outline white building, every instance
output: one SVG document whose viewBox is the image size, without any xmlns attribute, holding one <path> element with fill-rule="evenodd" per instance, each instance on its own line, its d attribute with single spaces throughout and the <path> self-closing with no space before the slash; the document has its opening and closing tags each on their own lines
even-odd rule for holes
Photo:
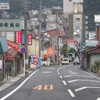
<svg viewBox="0 0 100 100">
<path fill-rule="evenodd" d="M 67 34 L 68 34 L 70 39 L 78 39 L 73 35 L 78 31 L 76 30 L 80 30 L 82 34 L 82 38 L 83 36 L 82 41 L 85 42 L 85 17 L 83 13 L 83 0 L 63 0 L 63 10 L 64 18 L 66 18 L 67 22 Z M 76 34 L 79 34 L 79 38 L 80 36 L 80 34 L 78 33 Z M 80 41 L 80 37 L 79 39 L 78 37 L 79 41 Z"/>
</svg>

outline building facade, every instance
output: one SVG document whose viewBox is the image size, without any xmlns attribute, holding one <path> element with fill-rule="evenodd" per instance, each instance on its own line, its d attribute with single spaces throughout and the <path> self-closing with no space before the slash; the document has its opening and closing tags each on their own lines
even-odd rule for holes
<svg viewBox="0 0 100 100">
<path fill-rule="evenodd" d="M 69 39 L 77 39 L 79 43 L 80 39 L 80 34 L 82 34 L 82 42 L 85 43 L 85 15 L 83 13 L 83 0 L 63 0 L 63 12 L 64 16 L 63 14 L 64 17 L 67 21 L 67 28 L 64 26 L 67 30 L 66 29 Z M 76 31 L 79 30 L 79 32 Z"/>
</svg>

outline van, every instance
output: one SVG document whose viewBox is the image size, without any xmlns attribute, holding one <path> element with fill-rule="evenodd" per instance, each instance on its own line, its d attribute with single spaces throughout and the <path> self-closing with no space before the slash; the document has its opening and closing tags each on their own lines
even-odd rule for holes
<svg viewBox="0 0 100 100">
<path fill-rule="evenodd" d="M 62 61 L 62 65 L 66 65 L 69 64 L 69 59 L 67 58 L 63 58 Z"/>
</svg>

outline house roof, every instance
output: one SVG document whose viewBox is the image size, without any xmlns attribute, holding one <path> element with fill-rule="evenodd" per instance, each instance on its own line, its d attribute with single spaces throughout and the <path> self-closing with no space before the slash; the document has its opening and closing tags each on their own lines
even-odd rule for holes
<svg viewBox="0 0 100 100">
<path fill-rule="evenodd" d="M 67 43 L 70 44 L 76 43 L 74 44 L 77 45 L 78 45 L 78 41 L 76 40 L 71 39 L 67 39 Z M 66 39 L 65 38 L 64 43 L 66 43 Z"/>
<path fill-rule="evenodd" d="M 63 37 L 64 35 L 65 37 L 65 33 L 63 28 L 61 28 L 59 32 L 59 36 Z"/>
<path fill-rule="evenodd" d="M 5 59 L 8 60 L 14 60 L 14 59 L 18 53 L 22 54 L 21 51 L 21 47 L 20 49 L 18 44 L 11 41 L 7 40 L 8 45 L 10 49 L 9 49 L 5 55 Z"/>
<path fill-rule="evenodd" d="M 50 35 L 51 38 L 57 37 L 57 29 L 55 29 L 47 31 L 47 34 Z M 65 36 L 65 33 L 62 27 L 59 31 L 58 35 L 61 37 Z"/>
</svg>

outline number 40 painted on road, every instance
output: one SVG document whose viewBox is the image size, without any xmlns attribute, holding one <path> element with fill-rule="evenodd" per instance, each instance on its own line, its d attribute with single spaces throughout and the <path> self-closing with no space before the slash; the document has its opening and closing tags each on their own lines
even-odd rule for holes
<svg viewBox="0 0 100 100">
<path fill-rule="evenodd" d="M 53 90 L 53 85 L 48 85 L 50 84 L 44 86 L 44 90 Z M 43 86 L 41 85 L 39 85 L 35 87 L 32 89 L 38 90 L 42 90 L 43 88 Z"/>
</svg>

